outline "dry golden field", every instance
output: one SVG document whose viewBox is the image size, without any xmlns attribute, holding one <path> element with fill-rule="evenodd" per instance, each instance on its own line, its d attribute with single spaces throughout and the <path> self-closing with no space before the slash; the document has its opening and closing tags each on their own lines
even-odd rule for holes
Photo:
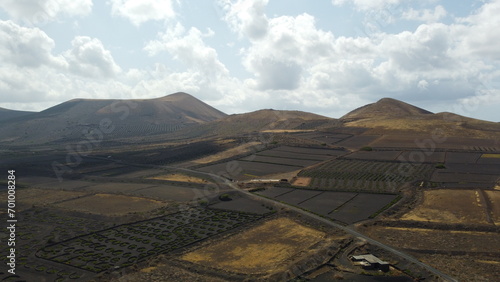
<svg viewBox="0 0 500 282">
<path fill-rule="evenodd" d="M 266 222 L 261 225 L 210 246 L 205 247 L 183 255 L 182 259 L 191 262 L 228 271 L 249 274 L 255 274 L 274 273 L 286 269 L 287 261 L 297 259 L 298 254 L 306 251 L 310 247 L 323 239 L 326 234 L 316 230 L 302 225 L 296 222 L 286 218 L 280 218 Z"/>
<path fill-rule="evenodd" d="M 488 224 L 483 202 L 481 202 L 478 191 L 472 190 L 457 190 L 444 189 L 440 190 L 423 191 L 423 202 L 413 210 L 402 216 L 401 220 L 410 220 L 443 223 Z"/>
</svg>

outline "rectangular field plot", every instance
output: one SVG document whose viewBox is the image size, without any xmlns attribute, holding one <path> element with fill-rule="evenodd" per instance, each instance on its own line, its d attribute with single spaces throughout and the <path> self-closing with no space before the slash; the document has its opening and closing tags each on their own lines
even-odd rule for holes
<svg viewBox="0 0 500 282">
<path fill-rule="evenodd" d="M 273 164 L 252 162 L 242 161 L 232 161 L 219 164 L 206 166 L 198 169 L 200 171 L 219 174 L 225 175 L 231 178 L 239 180 L 251 179 L 256 177 L 260 177 L 266 175 L 293 171 L 303 168 L 300 166 L 296 166 Z"/>
<path fill-rule="evenodd" d="M 108 270 L 130 266 L 156 255 L 179 249 L 199 241 L 257 220 L 264 216 L 256 214 L 198 208 L 130 224 L 121 225 L 51 245 L 45 247 L 37 252 L 37 257 L 89 271 L 96 273 Z"/>
<path fill-rule="evenodd" d="M 259 191 L 255 193 L 271 198 L 273 198 L 286 193 L 290 192 L 294 190 L 294 188 L 285 188 L 277 187 L 273 187 L 271 188 L 267 188 L 263 191 Z"/>
<path fill-rule="evenodd" d="M 150 184 L 128 183 L 98 183 L 98 184 L 80 189 L 83 191 L 101 192 L 110 193 L 125 193 L 155 186 L 156 185 Z"/>
<path fill-rule="evenodd" d="M 286 146 L 282 146 L 271 150 L 279 151 L 295 153 L 298 153 L 308 155 L 315 155 L 332 156 L 336 156 L 340 155 L 345 154 L 345 151 L 341 150 L 329 149 L 316 148 L 296 147 Z"/>
<path fill-rule="evenodd" d="M 216 204 L 210 206 L 210 208 L 215 209 L 227 210 L 241 212 L 247 212 L 257 214 L 265 214 L 270 212 L 271 210 L 265 207 L 259 202 L 246 198 L 242 197 L 228 201 L 223 201 Z"/>
<path fill-rule="evenodd" d="M 385 162 L 361 160 L 335 159 L 309 169 L 304 169 L 299 173 L 298 177 L 311 177 L 311 181 L 308 187 L 319 189 L 342 191 L 390 192 L 394 191 L 397 185 L 405 182 L 419 180 L 429 180 L 434 170 L 434 165 L 418 163 L 417 164 L 394 162 Z"/>
<path fill-rule="evenodd" d="M 490 139 L 463 138 L 457 137 L 448 137 L 442 142 L 436 142 L 432 141 L 435 148 L 442 149 L 472 150 L 476 151 L 487 152 L 499 150 L 498 145 L 495 145 L 494 140 Z M 430 144 L 426 144 L 425 140 L 431 141 L 432 139 L 431 133 L 427 136 L 411 135 L 385 135 L 371 144 L 372 147 L 387 148 L 420 148 L 424 147 L 428 148 Z"/>
<path fill-rule="evenodd" d="M 445 165 L 446 169 L 442 171 L 458 172 L 463 173 L 488 174 L 497 175 L 500 173 L 500 164 L 494 165 L 496 164 L 464 164 L 448 163 Z"/>
<path fill-rule="evenodd" d="M 391 161 L 396 160 L 396 158 L 403 152 L 401 151 L 359 151 L 348 155 L 344 158 L 350 159 L 371 160 Z"/>
<path fill-rule="evenodd" d="M 371 146 L 371 143 L 376 141 L 376 140 L 380 138 L 380 136 L 376 135 L 358 135 L 346 139 L 337 143 L 336 145 L 351 148 L 360 148 L 366 146 Z"/>
<path fill-rule="evenodd" d="M 323 161 L 332 158 L 332 156 L 328 155 L 316 155 L 310 154 L 296 153 L 284 151 L 272 150 L 268 150 L 257 153 L 258 156 L 262 156 L 277 157 L 284 158 L 299 159 L 306 160 Z"/>
<path fill-rule="evenodd" d="M 493 221 L 494 221 L 496 225 L 500 224 L 500 191 L 485 191 L 486 195 L 488 199 L 491 204 L 491 217 Z"/>
<path fill-rule="evenodd" d="M 436 182 L 447 182 L 470 183 L 491 183 L 492 186 L 500 176 L 496 175 L 482 174 L 469 173 L 455 172 L 437 171 L 432 175 L 431 181 Z"/>
<path fill-rule="evenodd" d="M 500 165 L 500 154 L 484 154 L 477 160 L 477 164 L 485 164 Z"/>
<path fill-rule="evenodd" d="M 477 160 L 481 157 L 481 153 L 473 153 L 453 152 L 447 152 L 446 154 L 446 158 L 445 162 L 448 163 L 476 163 Z"/>
<path fill-rule="evenodd" d="M 398 196 L 394 195 L 372 194 L 363 194 L 359 194 L 351 200 L 346 203 L 337 210 L 332 213 L 328 216 L 334 219 L 348 224 L 351 224 L 368 218 L 384 207 L 392 201 Z"/>
<path fill-rule="evenodd" d="M 244 161 L 248 161 L 262 163 L 281 164 L 286 165 L 299 166 L 303 167 L 312 165 L 318 162 L 319 161 L 313 160 L 296 159 L 292 158 L 276 157 L 265 156 L 253 155 L 248 157 L 240 159 L 240 160 Z"/>
<path fill-rule="evenodd" d="M 414 150 L 410 151 L 405 151 L 396 159 L 403 162 L 411 162 L 422 163 L 420 162 L 429 163 L 444 163 L 446 154 L 445 152 L 429 151 Z"/>
<path fill-rule="evenodd" d="M 304 202 L 299 205 L 300 207 L 311 211 L 325 216 L 337 208 L 357 195 L 356 193 L 342 192 L 324 192 Z"/>
<path fill-rule="evenodd" d="M 295 205 L 299 204 L 313 197 L 322 193 L 322 191 L 305 190 L 301 189 L 297 189 L 289 193 L 283 194 L 274 198 L 277 200 L 282 201 Z"/>
<path fill-rule="evenodd" d="M 488 224 L 484 207 L 485 203 L 481 202 L 481 198 L 478 191 L 472 190 L 462 190 L 440 189 L 436 190 L 424 191 L 423 198 L 423 202 L 409 212 L 402 216 L 402 220 L 407 220 L 442 223 L 473 224 Z"/>
<path fill-rule="evenodd" d="M 167 201 L 190 201 L 195 200 L 204 196 L 204 191 L 200 189 L 174 186 L 168 185 L 158 185 L 147 188 L 132 191 L 127 193 L 127 194 L 157 199 Z"/>
</svg>

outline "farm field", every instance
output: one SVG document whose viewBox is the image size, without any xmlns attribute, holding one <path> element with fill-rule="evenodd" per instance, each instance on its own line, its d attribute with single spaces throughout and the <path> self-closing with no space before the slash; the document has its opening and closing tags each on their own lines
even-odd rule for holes
<svg viewBox="0 0 500 282">
<path fill-rule="evenodd" d="M 257 155 L 254 155 L 240 159 L 242 161 L 248 161 L 258 163 L 266 163 L 282 165 L 286 165 L 304 167 L 312 165 L 318 162 L 317 160 L 296 159 L 296 158 L 274 157 Z"/>
<path fill-rule="evenodd" d="M 437 190 L 423 191 L 423 202 L 414 209 L 400 218 L 403 220 L 407 220 L 442 223 L 481 224 L 488 224 L 484 207 L 485 203 L 482 203 L 479 196 L 478 191 L 472 190 L 463 190 L 441 189 Z"/>
<path fill-rule="evenodd" d="M 336 149 L 311 148 L 307 147 L 297 147 L 285 146 L 282 146 L 275 148 L 268 151 L 281 151 L 285 152 L 303 154 L 308 155 L 312 155 L 329 156 L 333 157 L 345 154 L 345 151 Z"/>
<path fill-rule="evenodd" d="M 455 152 L 447 152 L 445 162 L 448 163 L 454 163 L 467 164 L 471 163 L 472 164 L 477 162 L 477 161 L 481 156 L 481 154 L 479 153 L 456 152 Z"/>
<path fill-rule="evenodd" d="M 359 193 L 339 192 L 322 191 L 299 189 L 271 187 L 255 193 L 261 195 L 280 201 L 297 206 L 321 215 L 329 217 L 347 224 L 351 224 L 368 218 L 387 205 L 397 197 L 396 195 Z"/>
<path fill-rule="evenodd" d="M 172 251 L 189 245 L 212 236 L 260 219 L 262 215 L 197 208 L 135 223 L 121 225 L 99 231 L 47 246 L 37 252 L 37 257 L 61 264 L 61 267 L 70 266 L 89 272 L 98 273 L 112 268 L 129 266 L 155 255 Z"/>
<path fill-rule="evenodd" d="M 441 135 L 437 137 L 435 142 L 433 142 L 435 148 L 442 149 L 467 150 L 485 152 L 491 152 L 500 151 L 500 149 L 493 139 L 468 138 L 464 137 L 446 137 L 442 143 Z M 432 136 L 430 133 L 428 136 L 416 135 L 384 135 L 379 139 L 373 142 L 370 146 L 377 148 L 420 148 L 426 139 L 428 140 L 432 140 Z M 428 145 L 424 145 L 425 149 L 429 149 Z"/>
<path fill-rule="evenodd" d="M 498 178 L 498 175 L 487 174 L 467 173 L 466 174 L 462 172 L 445 170 L 438 170 L 434 172 L 432 178 L 431 176 L 431 181 L 436 182 L 447 182 L 451 183 L 455 182 L 462 183 L 490 183 L 492 187 L 493 185 Z M 475 186 L 472 184 L 470 185 L 473 187 Z"/>
<path fill-rule="evenodd" d="M 373 146 L 372 143 L 373 143 L 381 137 L 382 136 L 376 135 L 355 135 L 353 136 L 345 139 L 337 143 L 336 144 L 336 145 L 353 149 L 358 149 L 365 146 Z"/>
<path fill-rule="evenodd" d="M 402 152 L 403 153 L 399 156 L 398 156 L 397 160 L 404 162 L 427 163 L 444 163 L 445 161 L 446 152 L 442 151 L 434 151 L 412 150 L 407 150 Z"/>
<path fill-rule="evenodd" d="M 213 164 L 198 168 L 199 171 L 216 173 L 224 175 L 229 178 L 240 180 L 246 180 L 263 176 L 268 175 L 290 172 L 298 170 L 307 166 L 345 154 L 346 152 L 342 150 L 302 147 L 281 146 L 275 148 L 263 151 L 240 159 L 217 164 Z"/>
<path fill-rule="evenodd" d="M 183 255 L 182 259 L 188 261 L 210 267 L 221 269 L 225 271 L 247 274 L 269 274 L 285 270 L 288 265 L 295 260 L 299 260 L 305 253 L 314 251 L 309 248 L 323 240 L 326 234 L 320 231 L 307 227 L 287 218 L 278 218 L 266 222 L 256 227 L 222 241 L 213 245 L 201 248 Z"/>
<path fill-rule="evenodd" d="M 84 191 L 94 192 L 111 193 L 121 193 L 125 194 L 129 193 L 133 191 L 147 188 L 154 187 L 154 184 L 129 183 L 122 183 L 113 182 L 109 183 L 95 183 L 94 185 L 85 187 L 79 190 Z"/>
<path fill-rule="evenodd" d="M 170 185 L 157 185 L 152 187 L 131 191 L 126 194 L 132 195 L 166 201 L 180 201 L 178 202 L 192 201 L 207 196 L 207 191 L 202 189 L 194 188 L 182 187 Z"/>
<path fill-rule="evenodd" d="M 205 184 L 210 183 L 205 179 L 201 178 L 184 174 L 178 173 L 170 173 L 166 174 L 158 174 L 153 176 L 147 177 L 147 179 L 162 180 L 185 182 L 194 183 Z"/>
<path fill-rule="evenodd" d="M 477 161 L 476 163 L 479 164 L 487 164 L 496 165 L 500 165 L 500 154 L 483 154 Z"/>
<path fill-rule="evenodd" d="M 239 197 L 228 201 L 222 201 L 216 204 L 210 205 L 210 208 L 215 209 L 228 210 L 240 212 L 245 212 L 259 214 L 264 214 L 268 213 L 273 209 L 264 206 L 264 205 L 256 201 L 243 197 Z"/>
<path fill-rule="evenodd" d="M 295 189 L 288 193 L 285 193 L 275 197 L 276 200 L 285 202 L 293 205 L 297 205 L 307 200 L 320 194 L 321 194 L 321 191 L 317 191 L 300 189 Z"/>
<path fill-rule="evenodd" d="M 357 196 L 357 193 L 339 192 L 324 192 L 316 196 L 301 203 L 300 207 L 311 211 L 321 215 L 326 216 L 333 211 L 339 207 L 343 204 Z"/>
<path fill-rule="evenodd" d="M 297 170 L 303 167 L 297 166 L 274 164 L 262 163 L 243 161 L 233 161 L 224 163 L 206 166 L 198 169 L 197 170 L 204 172 L 213 173 L 223 175 L 229 178 L 240 180 L 244 180 L 261 177 L 265 175 L 274 174 L 285 172 L 289 172 Z"/>
<path fill-rule="evenodd" d="M 405 182 L 419 180 L 424 180 L 430 178 L 434 169 L 434 165 L 428 164 L 417 164 L 393 162 L 367 161 L 361 160 L 335 159 L 314 167 L 302 170 L 298 175 L 300 177 L 309 177 L 312 179 L 309 185 L 310 188 L 325 190 L 362 192 L 393 192 L 397 190 L 398 186 Z"/>
<path fill-rule="evenodd" d="M 295 134 L 293 135 L 302 138 L 315 140 L 321 142 L 325 144 L 334 144 L 352 136 L 353 135 L 339 133 L 319 132 L 311 132 L 307 133 L 303 133 Z"/>
<path fill-rule="evenodd" d="M 270 187 L 263 190 L 261 190 L 254 193 L 270 198 L 274 198 L 280 195 L 285 194 L 296 190 L 293 188 L 275 187 Z"/>
<path fill-rule="evenodd" d="M 491 204 L 491 213 L 493 221 L 498 225 L 500 222 L 500 191 L 484 191 L 489 200 Z"/>
<path fill-rule="evenodd" d="M 345 223 L 350 224 L 363 220 L 367 219 L 381 209 L 393 201 L 397 197 L 396 195 L 372 194 L 361 193 L 359 194 L 331 213 L 330 212 L 329 217 L 334 219 Z"/>
<path fill-rule="evenodd" d="M 29 208 L 33 205 L 42 206 L 77 198 L 88 195 L 90 193 L 71 191 L 51 190 L 32 188 L 26 188 L 24 189 L 18 189 L 17 194 L 18 198 L 17 203 L 24 208 Z M 0 194 L 3 198 L 7 199 L 7 192 L 3 190 Z"/>
<path fill-rule="evenodd" d="M 398 156 L 403 152 L 401 151 L 358 151 L 343 157 L 349 159 L 369 160 L 388 161 L 392 161 L 396 160 Z"/>
<path fill-rule="evenodd" d="M 88 213 L 99 214 L 107 216 L 114 216 L 123 215 L 134 212 L 147 212 L 164 206 L 165 204 L 159 201 L 143 198 L 122 195 L 104 194 L 89 195 L 91 196 L 80 197 L 76 199 L 69 200 L 55 204 L 54 206 L 61 209 Z"/>
<path fill-rule="evenodd" d="M 452 273 L 457 280 L 461 281 L 496 281 L 500 275 L 500 261 L 497 256 L 477 255 L 473 254 L 461 255 L 435 254 L 421 253 L 423 254 L 415 254 L 419 259 L 425 263 L 429 264 L 446 273 Z"/>
</svg>

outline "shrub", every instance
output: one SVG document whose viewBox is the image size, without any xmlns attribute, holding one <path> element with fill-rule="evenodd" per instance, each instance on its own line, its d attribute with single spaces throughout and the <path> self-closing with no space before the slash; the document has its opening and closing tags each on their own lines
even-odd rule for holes
<svg viewBox="0 0 500 282">
<path fill-rule="evenodd" d="M 218 198 L 222 201 L 228 201 L 232 200 L 229 195 L 230 194 L 223 194 Z"/>
<path fill-rule="evenodd" d="M 368 146 L 364 146 L 366 147 L 363 147 L 359 150 L 362 151 L 373 151 L 373 148 Z"/>
<path fill-rule="evenodd" d="M 443 163 L 439 163 L 435 165 L 435 168 L 440 169 L 445 169 L 446 167 Z"/>
</svg>

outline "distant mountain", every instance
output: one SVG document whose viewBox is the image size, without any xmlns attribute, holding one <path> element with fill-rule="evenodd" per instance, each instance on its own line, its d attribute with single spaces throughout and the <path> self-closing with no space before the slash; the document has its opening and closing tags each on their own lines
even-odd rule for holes
<svg viewBox="0 0 500 282">
<path fill-rule="evenodd" d="M 41 143 L 57 141 L 85 140 L 85 135 L 94 130 L 102 129 L 108 139 L 169 133 L 184 127 L 205 123 L 225 117 L 227 115 L 186 93 L 176 93 L 161 98 L 137 100 L 104 100 L 74 99 L 55 106 L 38 113 L 18 118 L 16 124 L 5 123 L 0 125 L 0 141 L 8 141 Z"/>
<path fill-rule="evenodd" d="M 2 108 L 0 106 L 0 121 L 2 121 L 16 118 L 28 115 L 35 113 L 36 112 L 25 111 L 21 111 L 13 110 Z"/>
<path fill-rule="evenodd" d="M 339 124 L 338 120 L 331 118 L 311 113 L 299 111 L 291 111 L 266 109 L 247 113 L 230 115 L 224 118 L 205 124 L 199 126 L 191 127 L 177 133 L 190 137 L 215 136 L 226 136 L 265 131 L 270 132 L 277 132 L 289 130 L 312 130 L 320 128 L 331 127 L 335 126 Z"/>
<path fill-rule="evenodd" d="M 370 129 L 365 134 L 393 134 L 397 132 L 399 134 L 432 134 L 437 128 L 443 134 L 450 136 L 472 137 L 483 138 L 492 137 L 492 135 L 496 135 L 500 136 L 500 123 L 497 123 L 474 119 L 451 113 L 440 113 L 436 114 L 401 101 L 389 98 L 384 98 L 374 103 L 366 105 L 352 111 L 340 118 L 345 127 L 353 127 Z"/>
<path fill-rule="evenodd" d="M 428 115 L 433 113 L 431 112 L 392 98 L 383 98 L 375 103 L 369 104 L 361 107 L 350 112 L 342 117 L 340 118 L 346 121 L 350 120 L 354 120 L 370 118 L 397 118 L 413 116 Z"/>
</svg>

